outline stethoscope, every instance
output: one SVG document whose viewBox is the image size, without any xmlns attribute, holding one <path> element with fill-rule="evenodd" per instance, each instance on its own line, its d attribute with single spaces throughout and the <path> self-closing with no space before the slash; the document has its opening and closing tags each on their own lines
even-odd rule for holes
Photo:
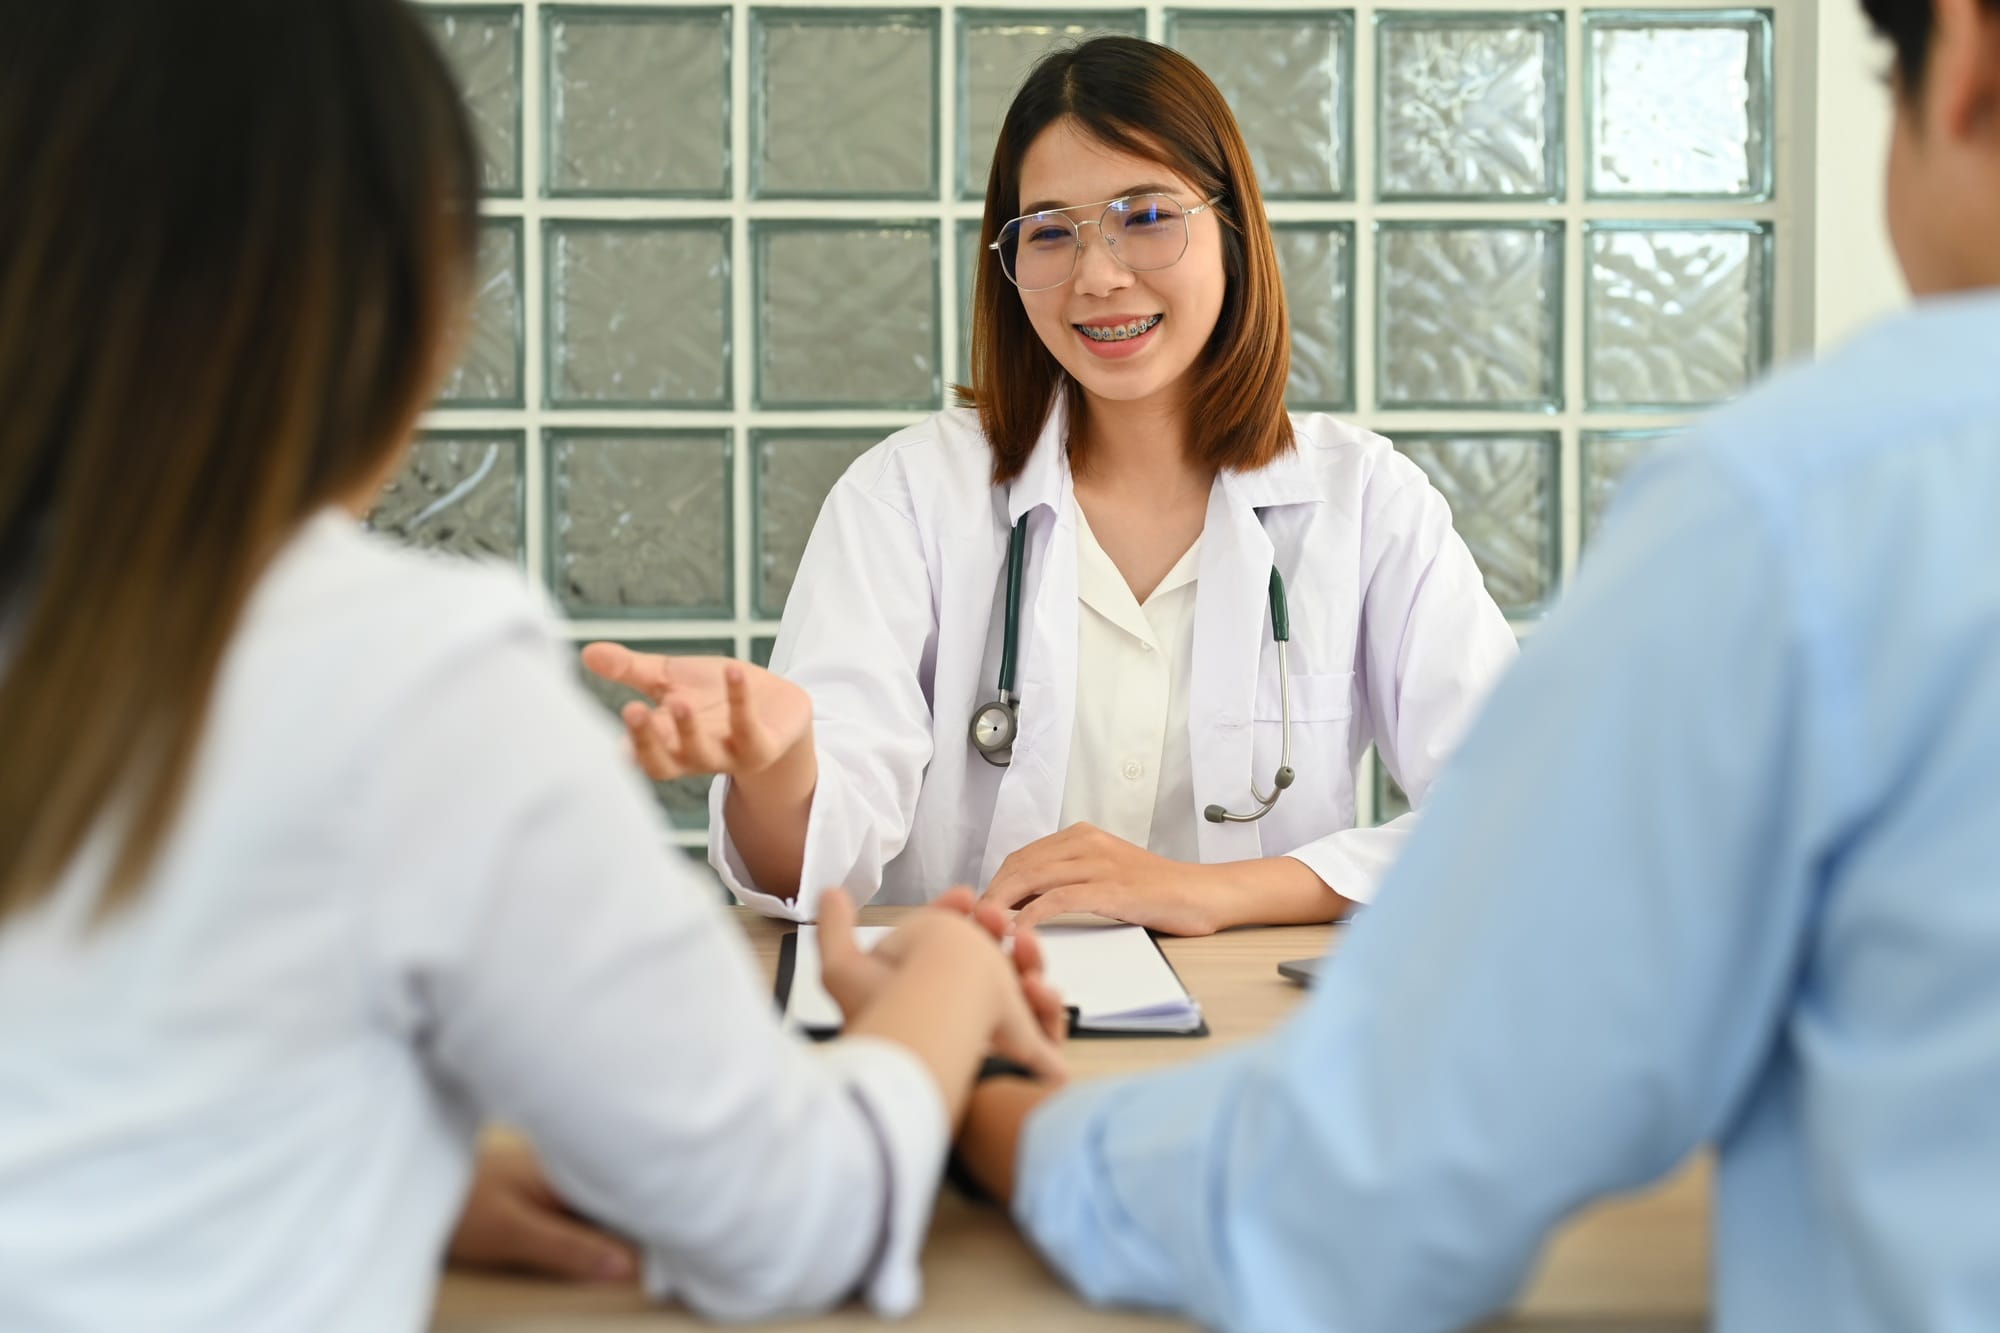
<svg viewBox="0 0 2000 1333">
<path fill-rule="evenodd" d="M 1019 700 L 1013 688 L 1018 651 L 1018 626 L 1028 518 L 1025 514 L 1014 526 L 1009 541 L 1004 627 L 997 698 L 980 706 L 973 714 L 970 730 L 971 745 L 991 764 L 1004 767 L 1011 763 L 1011 752 L 1017 733 Z M 1258 788 L 1253 770 L 1251 788 L 1258 807 L 1250 814 L 1235 813 L 1218 804 L 1207 805 L 1203 815 L 1211 823 L 1252 822 L 1266 815 L 1296 778 L 1291 763 L 1288 651 L 1289 615 L 1283 580 L 1275 565 L 1270 576 L 1268 597 L 1273 637 L 1277 647 L 1281 696 L 1281 760 L 1268 796 Z"/>
</svg>

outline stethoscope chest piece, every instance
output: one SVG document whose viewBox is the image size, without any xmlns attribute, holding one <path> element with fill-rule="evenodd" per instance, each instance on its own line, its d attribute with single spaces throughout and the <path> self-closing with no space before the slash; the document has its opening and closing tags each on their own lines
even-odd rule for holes
<svg viewBox="0 0 2000 1333">
<path fill-rule="evenodd" d="M 1010 761 L 1012 748 L 1017 732 L 1017 704 L 1007 693 L 1003 692 L 1000 698 L 980 706 L 973 715 L 970 730 L 970 739 L 974 747 L 989 763 L 1005 767 Z"/>
<path fill-rule="evenodd" d="M 1018 699 L 1014 692 L 1015 669 L 1018 653 L 1019 618 L 1029 516 L 1023 514 L 1014 525 L 1010 535 L 1007 559 L 1002 651 L 997 698 L 976 708 L 970 724 L 970 742 L 987 762 L 996 766 L 1008 766 L 1018 729 Z"/>
</svg>

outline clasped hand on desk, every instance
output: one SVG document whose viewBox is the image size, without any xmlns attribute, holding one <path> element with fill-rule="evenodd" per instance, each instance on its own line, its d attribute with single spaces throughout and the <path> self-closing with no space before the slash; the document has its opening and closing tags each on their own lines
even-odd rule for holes
<svg viewBox="0 0 2000 1333">
<path fill-rule="evenodd" d="M 578 1282 L 624 1282 L 638 1273 L 638 1254 L 629 1242 L 575 1213 L 548 1181 L 528 1144 L 509 1138 L 482 1143 L 470 1192 L 448 1247 L 447 1260 L 457 1266 L 517 1270 Z M 819 929 L 823 982 L 849 1021 L 862 1020 L 902 967 L 920 956 L 943 954 L 1004 969 L 1003 955 L 990 947 L 980 950 L 972 937 L 1000 940 L 1010 927 L 1004 912 L 976 902 L 971 890 L 958 887 L 909 920 L 871 950 L 860 949 L 855 934 L 856 909 L 845 893 L 831 889 L 822 901 Z M 1017 985 L 996 985 L 1003 999 L 991 1041 L 992 1050 L 1034 1071 L 1043 1086 L 1054 1086 L 1066 1076 L 1059 1050 L 1068 1023 L 1063 1001 L 1044 977 L 1040 944 L 1031 929 L 1017 932 L 1009 958 Z"/>
</svg>

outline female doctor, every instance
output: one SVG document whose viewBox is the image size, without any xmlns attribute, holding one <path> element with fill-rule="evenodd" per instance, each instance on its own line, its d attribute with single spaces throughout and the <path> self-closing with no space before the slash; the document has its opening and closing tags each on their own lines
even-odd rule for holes
<svg viewBox="0 0 2000 1333">
<path fill-rule="evenodd" d="M 1272 237 L 1243 140 L 1224 99 L 1199 68 L 1167 47 L 1108 36 L 1043 59 L 1006 114 L 990 176 L 974 300 L 970 403 L 898 432 L 858 460 L 830 492 L 806 548 L 768 671 L 720 658 L 654 658 L 602 643 L 585 650 L 588 667 L 649 694 L 625 710 L 636 756 L 655 778 L 714 771 L 712 863 L 740 900 L 768 914 L 810 920 L 822 889 L 842 885 L 858 900 L 918 904 L 964 881 L 1027 920 L 1080 909 L 1187 935 L 1238 925 L 1329 920 L 1367 898 L 1408 831 L 1409 819 L 1356 829 L 1353 769 L 1370 742 L 1417 806 L 1485 693 L 1514 654 L 1514 642 L 1436 490 L 1387 441 L 1325 416 L 1287 416 L 1289 333 Z"/>
</svg>

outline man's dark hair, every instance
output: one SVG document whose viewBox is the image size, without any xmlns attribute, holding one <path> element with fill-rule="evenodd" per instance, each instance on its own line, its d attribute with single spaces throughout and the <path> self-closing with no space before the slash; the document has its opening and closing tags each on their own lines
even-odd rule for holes
<svg viewBox="0 0 2000 1333">
<path fill-rule="evenodd" d="M 1906 94 L 1913 94 L 1922 87 L 1935 27 L 1934 0 L 1862 0 L 1862 6 L 1876 31 L 1893 44 L 1896 70 L 1900 86 Z M 2000 0 L 1982 0 L 1986 6 L 2000 13 Z"/>
</svg>

